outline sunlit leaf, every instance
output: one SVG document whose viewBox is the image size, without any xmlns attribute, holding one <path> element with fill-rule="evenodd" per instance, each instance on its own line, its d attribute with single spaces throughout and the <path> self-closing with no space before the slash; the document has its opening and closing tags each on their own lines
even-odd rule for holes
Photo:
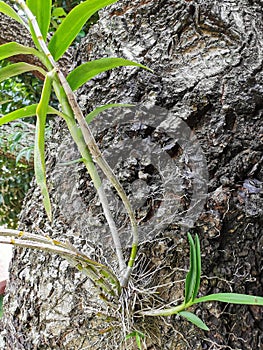
<svg viewBox="0 0 263 350">
<path fill-rule="evenodd" d="M 98 107 L 91 112 L 86 116 L 86 120 L 88 124 L 89 123 L 100 113 L 108 109 L 114 108 L 127 107 L 132 107 L 135 105 L 129 104 L 108 104 Z"/>
<path fill-rule="evenodd" d="M 52 84 L 52 78 L 50 74 L 47 74 L 45 80 L 40 101 L 36 109 L 37 120 L 36 125 L 35 143 L 34 152 L 34 167 L 35 171 L 36 181 L 41 190 L 43 197 L 43 203 L 48 216 L 51 222 L 52 218 L 52 212 L 49 194 L 46 182 L 45 151 L 45 138 L 46 118 L 48 109 L 48 105 L 50 97 Z"/>
<path fill-rule="evenodd" d="M 220 293 L 216 294 L 213 294 L 198 298 L 193 301 L 194 304 L 202 302 L 214 301 L 218 301 L 220 302 L 237 304 L 254 305 L 258 305 L 263 306 L 263 297 L 243 294 L 233 293 Z"/>
<path fill-rule="evenodd" d="M 121 58 L 101 58 L 103 59 L 94 60 L 83 64 L 76 68 L 67 76 L 67 80 L 73 91 L 77 89 L 82 85 L 97 75 L 103 72 L 110 70 L 114 68 L 125 66 L 135 66 L 150 70 L 150 69 L 145 66 L 135 62 Z"/>
<path fill-rule="evenodd" d="M 2 117 L 0 117 L 0 126 L 10 122 L 18 119 L 23 118 L 29 117 L 36 116 L 36 112 L 37 104 L 35 104 L 28 106 L 24 107 L 5 115 Z M 47 113 L 50 114 L 56 114 L 60 116 L 64 117 L 64 115 L 52 107 L 50 105 L 47 110 Z"/>
<path fill-rule="evenodd" d="M 200 328 L 204 330 L 209 331 L 209 329 L 206 325 L 199 317 L 192 313 L 187 311 L 182 311 L 178 314 L 181 316 L 187 319 L 187 320 L 195 325 Z"/>
<path fill-rule="evenodd" d="M 34 55 L 40 58 L 41 56 L 42 55 L 38 51 L 33 48 L 22 45 L 15 42 L 10 42 L 0 46 L 0 60 L 16 55 L 23 54 L 27 54 Z"/>
<path fill-rule="evenodd" d="M 37 21 L 44 40 L 45 40 L 47 35 L 50 23 L 52 1 L 50 0 L 26 0 L 27 6 L 28 6 L 36 18 Z"/>
<path fill-rule="evenodd" d="M 28 64 L 23 62 L 18 62 L 20 63 L 16 63 L 12 64 L 0 69 L 0 82 L 17 75 L 27 72 L 37 71 L 41 73 L 44 77 L 46 74 L 46 72 L 41 68 L 35 65 Z"/>
<path fill-rule="evenodd" d="M 0 11 L 9 17 L 14 19 L 18 22 L 24 25 L 26 24 L 23 21 L 13 9 L 13 8 L 4 2 L 2 1 L 0 1 Z"/>
<path fill-rule="evenodd" d="M 57 60 L 62 56 L 73 41 L 81 30 L 84 25 L 88 20 L 91 16 L 99 10 L 108 5 L 115 3 L 118 0 L 88 0 L 81 3 L 72 9 L 59 26 L 54 34 L 51 39 L 48 47 L 55 60 Z"/>
</svg>

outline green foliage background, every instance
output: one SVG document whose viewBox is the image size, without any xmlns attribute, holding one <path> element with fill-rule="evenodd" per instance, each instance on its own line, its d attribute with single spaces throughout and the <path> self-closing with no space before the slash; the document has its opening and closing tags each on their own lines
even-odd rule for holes
<svg viewBox="0 0 263 350">
<path fill-rule="evenodd" d="M 20 210 L 26 193 L 33 175 L 33 168 L 32 161 L 34 137 L 34 119 L 13 123 L 0 128 L 0 225 L 6 224 L 13 229 L 16 226 Z M 13 111 L 24 106 L 28 105 L 33 101 L 37 102 L 41 92 L 42 85 L 38 79 L 31 75 L 25 75 L 3 81 L 0 85 L 0 116 Z M 9 64 L 9 63 L 3 60 L 0 64 L 0 68 Z"/>
</svg>

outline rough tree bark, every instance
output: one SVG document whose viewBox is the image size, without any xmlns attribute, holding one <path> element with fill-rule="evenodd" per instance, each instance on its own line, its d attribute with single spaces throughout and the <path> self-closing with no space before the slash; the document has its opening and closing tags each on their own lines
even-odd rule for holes
<svg viewBox="0 0 263 350">
<path fill-rule="evenodd" d="M 79 90 L 78 98 L 85 113 L 99 105 L 111 102 L 132 102 L 160 106 L 182 118 L 194 131 L 206 155 L 209 175 L 207 201 L 194 229 L 200 235 L 203 263 L 202 294 L 231 291 L 262 295 L 262 197 L 262 159 L 263 69 L 262 51 L 263 37 L 263 2 L 259 0 L 192 0 L 157 0 L 123 0 L 101 12 L 100 19 L 73 53 L 73 67 L 94 57 L 117 56 L 136 60 L 153 68 L 154 74 L 139 70 L 126 68 L 101 75 Z M 15 249 L 5 303 L 5 315 L 1 324 L 3 349 L 136 349 L 136 344 L 123 344 L 123 322 L 119 319 L 120 311 L 115 309 L 105 310 L 92 289 L 87 279 L 59 258 L 37 252 Z M 82 165 L 61 167 L 60 162 L 79 158 L 63 123 L 55 120 L 53 137 L 47 144 L 48 179 L 54 211 L 54 220 L 52 224 L 48 222 L 41 203 L 40 191 L 33 183 L 26 199 L 21 218 L 21 227 L 31 230 L 40 230 L 55 238 L 69 239 L 76 247 L 103 262 L 107 261 L 114 265 L 114 255 L 96 195 Z M 262 309 L 255 307 L 237 306 L 215 303 L 199 305 L 195 311 L 210 327 L 210 332 L 203 332 L 177 317 L 163 318 L 142 318 L 130 315 L 130 329 L 139 329 L 147 335 L 144 349 L 236 349 L 249 350 L 262 348 Z M 174 222 L 153 236 L 145 237 L 140 248 L 129 296 L 129 308 L 135 302 L 135 308 L 160 305 L 164 301 L 169 303 L 182 297 L 182 280 L 189 263 L 186 233 Z M 128 136 L 132 138 L 150 138 L 152 142 L 157 142 L 153 130 L 144 125 L 139 128 L 114 123 L 114 114 L 110 123 L 104 125 L 99 120 L 92 125 L 99 141 L 106 153 L 111 151 L 111 146 Z M 132 192 L 132 182 L 149 177 L 148 186 L 160 185 L 160 178 L 149 164 L 128 151 L 126 162 L 117 164 L 115 168 L 128 191 Z M 154 209 L 155 200 L 149 201 L 141 214 L 146 225 Z M 112 200 L 111 205 L 125 227 L 125 218 Z M 175 160 L 180 156 L 178 149 L 171 154 Z M 150 295 L 151 291 L 158 292 L 158 298 Z M 104 316 L 108 312 L 111 318 Z"/>
</svg>

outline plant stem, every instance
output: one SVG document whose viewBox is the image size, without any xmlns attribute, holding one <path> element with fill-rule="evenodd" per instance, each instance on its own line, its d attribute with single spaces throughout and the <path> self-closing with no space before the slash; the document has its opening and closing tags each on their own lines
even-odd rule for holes
<svg viewBox="0 0 263 350">
<path fill-rule="evenodd" d="M 64 94 L 60 88 L 60 95 L 57 95 L 64 111 L 69 116 L 74 115 L 80 127 L 84 139 L 89 151 L 86 155 L 86 162 L 84 162 L 89 172 L 98 193 L 104 212 L 107 221 L 109 225 L 114 242 L 118 258 L 121 274 L 121 282 L 122 286 L 126 286 L 128 282 L 137 253 L 138 241 L 138 231 L 137 224 L 132 207 L 128 198 L 120 183 L 110 167 L 102 155 L 91 131 L 76 100 L 75 96 L 64 75 L 60 70 L 43 39 L 42 35 L 35 17 L 27 6 L 24 0 L 15 0 L 22 8 L 31 23 L 40 47 L 51 65 L 48 69 L 55 68 L 60 82 L 64 90 Z M 131 252 L 127 269 L 125 264 L 122 252 L 120 240 L 115 223 L 110 212 L 107 198 L 97 171 L 93 162 L 96 162 L 116 190 L 123 202 L 128 214 L 131 224 L 132 235 L 133 239 Z M 80 142 L 80 135 L 75 141 Z M 80 148 L 84 151 L 83 147 L 80 144 Z"/>
<path fill-rule="evenodd" d="M 97 163 L 108 179 L 114 187 L 122 200 L 127 212 L 130 219 L 133 239 L 132 246 L 128 267 L 123 276 L 122 286 L 126 286 L 130 277 L 135 258 L 136 258 L 138 243 L 138 232 L 137 223 L 135 218 L 134 213 L 129 200 L 122 186 L 105 159 L 102 155 L 100 151 L 92 133 L 87 123 L 77 102 L 74 94 L 69 85 L 62 72 L 58 71 L 58 76 L 63 87 L 66 95 L 68 99 L 69 104 L 79 125 L 82 132 L 83 137 L 88 148 L 92 156 L 93 161 Z M 102 190 L 97 189 L 98 192 Z"/>
<path fill-rule="evenodd" d="M 77 124 L 73 116 L 73 112 L 68 102 L 68 100 L 64 90 L 59 83 L 58 79 L 55 79 L 54 84 L 54 88 L 57 96 L 61 105 L 63 112 L 66 113 L 65 119 L 70 133 L 73 139 L 77 145 L 83 159 L 83 161 L 90 175 L 99 197 L 103 210 L 104 214 L 109 226 L 110 230 L 114 243 L 119 264 L 121 276 L 126 269 L 126 266 L 122 251 L 122 249 L 118 232 L 110 211 L 108 201 L 99 175 L 86 144 L 82 133 Z"/>
<path fill-rule="evenodd" d="M 117 278 L 109 268 L 89 258 L 85 255 L 79 252 L 68 244 L 54 240 L 47 236 L 43 236 L 17 230 L 0 228 L 0 243 L 7 244 L 44 251 L 57 254 L 64 258 L 72 265 L 77 268 L 83 273 L 88 276 L 97 288 L 101 289 L 111 296 L 116 297 L 120 295 L 120 285 Z"/>
<path fill-rule="evenodd" d="M 90 175 L 97 192 L 107 221 L 110 228 L 116 251 L 117 256 L 118 258 L 119 266 L 121 274 L 125 271 L 126 267 L 125 261 L 122 253 L 122 249 L 120 240 L 116 225 L 109 209 L 109 204 L 100 178 L 94 163 L 92 159 L 80 129 L 78 127 L 74 119 L 69 118 L 67 121 L 67 125 L 71 135 L 73 139 L 77 145 L 82 157 L 83 157 L 83 161 Z"/>
<path fill-rule="evenodd" d="M 162 309 L 155 309 L 147 311 L 142 311 L 139 313 L 145 316 L 170 316 L 176 314 L 177 314 L 182 311 L 183 311 L 188 308 L 194 303 L 190 301 L 187 304 L 183 303 L 174 307 L 170 308 Z"/>
</svg>

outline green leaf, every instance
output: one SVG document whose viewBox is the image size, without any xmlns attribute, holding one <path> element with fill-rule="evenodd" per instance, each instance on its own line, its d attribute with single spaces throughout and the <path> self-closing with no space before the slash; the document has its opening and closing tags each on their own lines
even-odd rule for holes
<svg viewBox="0 0 263 350">
<path fill-rule="evenodd" d="M 34 148 L 30 146 L 31 147 L 26 147 L 22 149 L 19 153 L 16 158 L 16 163 L 19 163 L 20 159 L 23 158 L 25 158 L 29 163 L 31 156 L 32 152 L 34 149 Z"/>
<path fill-rule="evenodd" d="M 252 305 L 256 305 L 263 306 L 263 297 L 243 294 L 233 293 L 220 293 L 216 294 L 213 294 L 198 298 L 193 301 L 193 305 L 201 302 L 216 301 L 228 303 L 239 304 Z"/>
<path fill-rule="evenodd" d="M 50 0 L 28 0 L 26 1 L 27 5 L 32 12 L 34 16 L 35 16 L 37 21 L 44 40 L 45 41 L 46 39 L 50 23 L 51 13 L 52 1 Z"/>
<path fill-rule="evenodd" d="M 77 89 L 82 85 L 100 73 L 107 71 L 111 69 L 123 66 L 135 66 L 150 70 L 150 69 L 145 66 L 135 62 L 121 58 L 101 58 L 103 59 L 94 60 L 83 64 L 76 68 L 67 76 L 67 80 L 73 91 Z"/>
<path fill-rule="evenodd" d="M 23 54 L 27 54 L 34 55 L 40 58 L 42 58 L 42 56 L 39 51 L 38 51 L 33 48 L 22 45 L 15 42 L 10 42 L 0 46 L 0 60 L 16 55 Z"/>
<path fill-rule="evenodd" d="M 9 17 L 14 19 L 21 24 L 25 25 L 25 24 L 21 18 L 19 16 L 13 9 L 12 7 L 11 7 L 7 4 L 2 1 L 0 1 L 0 11 Z"/>
<path fill-rule="evenodd" d="M 179 313 L 179 315 L 187 319 L 187 320 L 195 325 L 200 328 L 204 330 L 209 331 L 209 329 L 206 325 L 199 317 L 192 313 L 187 311 L 183 311 Z"/>
<path fill-rule="evenodd" d="M 196 260 L 196 278 L 195 287 L 193 293 L 192 299 L 193 301 L 196 297 L 198 293 L 200 285 L 201 269 L 201 258 L 200 241 L 198 236 L 196 233 L 195 238 L 195 242 Z"/>
<path fill-rule="evenodd" d="M 91 16 L 99 10 L 108 5 L 115 3 L 118 0 L 87 0 L 74 7 L 65 18 L 56 31 L 52 37 L 48 46 L 50 51 L 53 56 L 55 60 L 58 60 L 65 52 L 81 30 L 84 25 L 88 20 Z"/>
<path fill-rule="evenodd" d="M 37 71 L 41 73 L 44 77 L 46 74 L 46 72 L 41 68 L 37 66 L 29 64 L 22 62 L 18 63 L 16 63 L 5 67 L 0 69 L 0 82 L 1 82 L 11 77 L 27 72 Z"/>
<path fill-rule="evenodd" d="M 135 337 L 137 346 L 138 346 L 138 349 L 140 350 L 142 349 L 141 344 L 141 339 L 144 339 L 145 337 L 145 335 L 141 332 L 136 330 L 132 332 L 127 335 L 126 335 L 125 339 L 127 340 L 133 337 Z"/>
<path fill-rule="evenodd" d="M 0 117 L 0 126 L 15 120 L 22 118 L 31 117 L 36 115 L 36 112 L 37 104 L 35 104 L 21 108 L 6 115 L 2 117 Z M 61 113 L 52 107 L 49 106 L 47 112 L 49 114 L 56 114 L 62 117 L 64 117 L 64 115 L 61 115 Z"/>
<path fill-rule="evenodd" d="M 137 345 L 139 350 L 142 350 L 141 343 L 141 339 L 139 334 L 137 332 L 136 335 L 136 343 Z"/>
<path fill-rule="evenodd" d="M 195 289 L 197 273 L 196 254 L 195 245 L 192 237 L 189 232 L 188 234 L 188 238 L 190 246 L 190 268 L 188 273 L 186 277 L 185 286 L 185 303 L 187 304 L 191 299 L 193 295 L 193 293 Z"/>
<path fill-rule="evenodd" d="M 88 114 L 85 119 L 86 119 L 86 122 L 89 123 L 101 112 L 111 108 L 129 107 L 133 107 L 135 105 L 129 104 L 108 104 L 98 107 Z"/>
<path fill-rule="evenodd" d="M 54 8 L 52 11 L 52 16 L 55 17 L 63 17 L 67 15 L 64 9 L 62 8 L 64 7 L 56 7 L 58 8 Z"/>
<path fill-rule="evenodd" d="M 47 73 L 44 84 L 40 101 L 36 109 L 37 120 L 36 125 L 35 143 L 34 154 L 34 166 L 36 181 L 41 190 L 43 197 L 43 203 L 48 217 L 52 222 L 52 212 L 49 194 L 46 182 L 45 151 L 45 138 L 46 118 L 48 110 L 48 105 L 50 97 L 53 77 L 51 73 Z"/>
<path fill-rule="evenodd" d="M 125 336 L 126 341 L 127 340 L 131 338 L 136 336 L 136 331 L 134 331 L 130 333 Z"/>
<path fill-rule="evenodd" d="M 37 104 L 32 104 L 34 105 L 27 106 L 25 107 L 12 112 L 0 118 L 0 126 L 15 120 L 26 117 L 31 117 L 36 115 L 36 110 Z"/>
</svg>

